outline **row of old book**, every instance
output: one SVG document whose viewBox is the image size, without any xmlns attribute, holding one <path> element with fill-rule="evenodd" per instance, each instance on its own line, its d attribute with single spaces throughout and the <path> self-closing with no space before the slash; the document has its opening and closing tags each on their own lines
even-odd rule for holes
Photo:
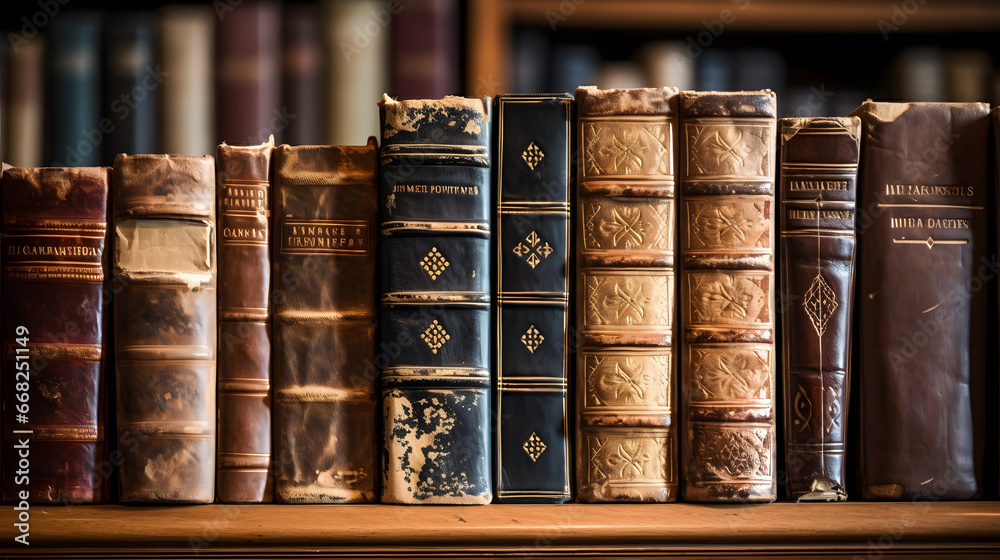
<svg viewBox="0 0 1000 560">
<path fill-rule="evenodd" d="M 156 2 L 124 11 L 119 9 L 87 10 L 78 7 L 20 2 L 4 11 L 0 24 L 7 41 L 0 45 L 0 153 L 4 161 L 19 166 L 110 166 L 117 153 L 143 154 L 160 152 L 191 155 L 210 154 L 221 139 L 233 144 L 258 144 L 273 135 L 279 144 L 357 144 L 378 133 L 378 116 L 353 109 L 386 91 L 401 97 L 438 97 L 459 89 L 459 3 L 455 0 L 325 0 L 306 2 L 279 2 L 275 0 L 223 0 L 197 3 Z M 32 13 L 13 15 L 24 7 Z"/>
<path fill-rule="evenodd" d="M 381 144 L 219 146 L 215 157 L 119 154 L 112 168 L 7 168 L 3 174 L 3 497 L 38 502 L 106 501 L 115 475 L 119 502 L 227 502 L 465 504 L 505 502 L 773 501 L 778 494 L 777 455 L 783 447 L 787 496 L 794 500 L 846 500 L 848 470 L 857 467 L 859 496 L 868 499 L 969 499 L 983 496 L 985 442 L 996 440 L 996 363 L 987 357 L 987 316 L 996 265 L 991 253 L 990 121 L 1000 122 L 984 103 L 865 103 L 850 117 L 777 119 L 773 91 L 705 92 L 660 88 L 604 90 L 581 86 L 574 95 L 503 94 L 494 99 L 380 100 Z M 859 385 L 857 438 L 849 442 L 846 427 L 850 380 Z"/>
</svg>

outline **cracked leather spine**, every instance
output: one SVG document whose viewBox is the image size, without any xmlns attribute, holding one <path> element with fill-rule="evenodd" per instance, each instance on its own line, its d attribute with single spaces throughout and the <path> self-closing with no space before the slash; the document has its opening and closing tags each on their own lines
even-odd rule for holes
<svg viewBox="0 0 1000 560">
<path fill-rule="evenodd" d="M 781 226 L 780 248 L 781 262 L 782 371 L 786 473 L 787 497 L 797 501 L 841 501 L 846 499 L 845 427 L 848 411 L 855 263 L 856 184 L 860 146 L 860 121 L 855 118 L 790 118 L 781 120 L 780 206 Z"/>
<path fill-rule="evenodd" d="M 680 96 L 680 170 L 680 283 L 682 446 L 684 500 L 693 502 L 772 501 L 776 498 L 775 387 L 775 266 L 773 213 L 775 202 L 776 99 L 772 91 L 747 92 L 682 92 Z"/>
<path fill-rule="evenodd" d="M 580 336 L 575 365 L 577 422 L 576 489 L 580 502 L 668 502 L 677 500 L 676 325 L 675 289 L 677 88 L 611 90 L 583 87 L 577 89 L 577 179 L 575 208 L 576 264 L 575 322 Z"/>
<path fill-rule="evenodd" d="M 379 191 L 382 302 L 378 364 L 380 368 L 384 434 L 382 454 L 383 502 L 417 504 L 486 504 L 492 500 L 490 412 L 491 278 L 490 258 L 491 226 L 490 168 L 491 112 L 490 99 L 447 97 L 437 100 L 394 100 L 385 96 L 379 103 L 382 128 Z"/>
</svg>

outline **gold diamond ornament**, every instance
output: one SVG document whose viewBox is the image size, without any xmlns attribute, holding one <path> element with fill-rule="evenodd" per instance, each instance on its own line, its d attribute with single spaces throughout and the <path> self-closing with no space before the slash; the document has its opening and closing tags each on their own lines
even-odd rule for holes
<svg viewBox="0 0 1000 560">
<path fill-rule="evenodd" d="M 421 337 L 429 347 L 434 355 L 450 338 L 450 336 L 438 320 L 434 320 L 425 330 L 421 335 Z"/>
<path fill-rule="evenodd" d="M 522 154 L 522 157 L 529 167 L 533 171 L 544 157 L 544 153 L 532 141 Z"/>
<path fill-rule="evenodd" d="M 521 341 L 532 354 L 542 343 L 545 339 L 533 324 L 532 324 L 523 336 L 522 334 Z"/>
<path fill-rule="evenodd" d="M 534 463 L 537 459 L 545 450 L 546 446 L 542 440 L 537 435 L 537 433 L 533 432 L 526 442 L 523 444 L 523 448 L 532 460 Z"/>
<path fill-rule="evenodd" d="M 828 321 L 833 315 L 838 306 L 835 294 L 821 274 L 817 274 L 806 293 L 803 305 L 818 335 L 822 336 L 825 331 Z"/>
<path fill-rule="evenodd" d="M 432 247 L 431 251 L 422 259 L 420 263 L 423 269 L 425 270 L 432 280 L 436 280 L 441 275 L 442 275 L 450 263 L 446 260 L 436 247 Z"/>
</svg>

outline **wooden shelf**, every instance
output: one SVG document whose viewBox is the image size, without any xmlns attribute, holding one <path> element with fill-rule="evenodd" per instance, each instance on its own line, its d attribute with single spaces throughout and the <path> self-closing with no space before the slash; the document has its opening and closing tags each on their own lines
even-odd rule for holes
<svg viewBox="0 0 1000 560">
<path fill-rule="evenodd" d="M 798 504 L 786 503 L 751 505 L 643 504 L 492 505 L 488 506 L 280 505 L 122 506 L 31 507 L 29 547 L 14 543 L 15 530 L 10 522 L 3 524 L 3 554 L 13 558 L 51 557 L 90 558 L 373 557 L 451 557 L 474 556 L 553 557 L 571 555 L 689 557 L 780 557 L 867 558 L 913 556 L 924 558 L 955 556 L 985 558 L 1000 555 L 1000 502 L 902 503 L 846 503 L 832 504 Z"/>
</svg>

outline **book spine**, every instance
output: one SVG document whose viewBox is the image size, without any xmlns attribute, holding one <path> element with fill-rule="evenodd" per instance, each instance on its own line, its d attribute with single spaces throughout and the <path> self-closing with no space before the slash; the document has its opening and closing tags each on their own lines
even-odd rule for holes
<svg viewBox="0 0 1000 560">
<path fill-rule="evenodd" d="M 43 161 L 44 104 L 45 54 L 46 43 L 44 37 L 38 35 L 15 48 L 11 47 L 7 52 L 6 103 L 3 126 L 6 139 L 4 147 L 4 161 L 20 167 L 30 167 L 41 166 Z M 17 141 L 11 142 L 14 137 Z"/>
<path fill-rule="evenodd" d="M 76 504 L 106 502 L 110 491 L 106 423 L 106 332 L 108 324 L 107 289 L 108 254 L 107 215 L 111 168 L 8 168 L 0 181 L 3 197 L 3 361 L 4 430 L 3 501 Z"/>
<path fill-rule="evenodd" d="M 549 95 L 501 95 L 494 101 L 494 192 L 496 214 L 495 257 L 496 345 L 494 351 L 497 393 L 494 401 L 495 435 L 494 439 L 496 499 L 501 502 L 561 503 L 570 500 L 569 426 L 567 392 L 569 369 L 569 205 L 571 170 L 573 99 L 569 94 Z"/>
<path fill-rule="evenodd" d="M 377 150 L 374 137 L 365 146 L 279 146 L 275 151 L 275 214 L 273 319 L 274 386 L 275 500 L 287 503 L 352 503 L 377 501 L 378 491 L 376 375 L 372 363 L 375 358 L 376 287 L 375 282 L 375 244 Z"/>
<path fill-rule="evenodd" d="M 782 373 L 787 495 L 795 501 L 842 501 L 846 499 L 845 425 L 848 414 L 848 386 L 851 352 L 856 235 L 855 199 L 861 122 L 856 118 L 781 119 L 780 189 L 781 235 L 780 246 L 783 344 Z"/>
<path fill-rule="evenodd" d="M 218 143 L 214 129 L 214 57 L 215 13 L 210 5 L 168 4 L 158 10 L 158 51 L 161 57 L 163 73 L 170 77 L 162 82 L 159 109 L 159 146 L 164 153 L 191 155 L 211 154 Z"/>
<path fill-rule="evenodd" d="M 583 345 L 577 352 L 577 488 L 580 501 L 668 502 L 677 500 L 677 434 L 675 404 L 675 275 L 674 271 L 676 88 L 604 90 L 588 87 L 577 89 L 578 149 L 576 245 L 577 254 L 576 321 Z"/>
<path fill-rule="evenodd" d="M 158 502 L 211 503 L 214 499 L 216 443 L 216 355 L 217 325 L 215 203 L 215 165 L 212 156 L 132 155 L 118 154 L 114 167 L 114 267 L 115 283 L 114 322 L 120 494 L 120 502 Z"/>
<path fill-rule="evenodd" d="M 865 500 L 968 499 L 981 496 L 985 417 L 987 294 L 984 283 L 995 273 L 996 263 L 987 259 L 989 252 L 988 105 L 981 103 L 865 103 L 853 113 L 861 119 L 862 130 L 857 202 L 862 212 L 858 225 L 858 316 L 860 351 L 859 483 Z"/>
<path fill-rule="evenodd" d="M 399 8 L 390 25 L 390 63 L 392 95 L 400 99 L 436 98 L 455 93 L 458 89 L 459 65 L 458 61 L 459 45 L 459 3 L 455 0 L 412 0 Z"/>
<path fill-rule="evenodd" d="M 273 141 L 257 146 L 230 146 L 224 143 L 217 148 L 218 281 L 219 293 L 218 351 L 217 496 L 222 502 L 271 502 L 273 494 L 271 470 L 271 366 L 270 257 L 271 161 Z"/>
<path fill-rule="evenodd" d="M 490 425 L 490 100 L 447 97 L 442 100 L 394 101 L 386 96 L 379 102 L 383 136 L 380 158 L 379 200 L 382 271 L 381 351 L 376 362 L 381 368 L 384 433 L 382 502 L 421 504 L 486 504 L 492 500 Z"/>
<path fill-rule="evenodd" d="M 159 95 L 159 87 L 166 75 L 156 69 L 155 38 L 155 21 L 152 12 L 112 14 L 107 27 L 107 85 L 105 89 L 104 121 L 107 137 L 103 143 L 105 164 L 111 164 L 118 153 L 148 154 L 156 151 L 156 114 Z"/>
<path fill-rule="evenodd" d="M 775 465 L 775 343 L 774 326 L 775 269 L 773 216 L 776 127 L 775 94 L 766 90 L 758 92 L 683 92 L 680 99 L 681 198 L 679 232 L 681 257 L 680 308 L 682 340 L 681 387 L 682 391 L 684 500 L 700 502 L 741 501 L 773 501 L 776 496 Z"/>
<path fill-rule="evenodd" d="M 290 120 L 282 111 L 279 103 L 281 93 L 280 54 L 280 6 L 275 0 L 248 0 L 227 11 L 218 11 L 219 18 L 216 24 L 215 47 L 216 62 L 215 77 L 216 134 L 218 139 L 229 143 L 250 145 L 265 142 L 271 134 L 282 140 L 281 133 Z"/>
<path fill-rule="evenodd" d="M 105 131 L 101 129 L 100 85 L 101 69 L 100 44 L 102 24 L 101 16 L 97 13 L 82 11 L 54 18 L 49 29 L 46 71 L 47 83 L 47 109 L 45 113 L 46 132 L 45 136 L 46 160 L 52 166 L 95 166 L 99 164 Z"/>
</svg>

